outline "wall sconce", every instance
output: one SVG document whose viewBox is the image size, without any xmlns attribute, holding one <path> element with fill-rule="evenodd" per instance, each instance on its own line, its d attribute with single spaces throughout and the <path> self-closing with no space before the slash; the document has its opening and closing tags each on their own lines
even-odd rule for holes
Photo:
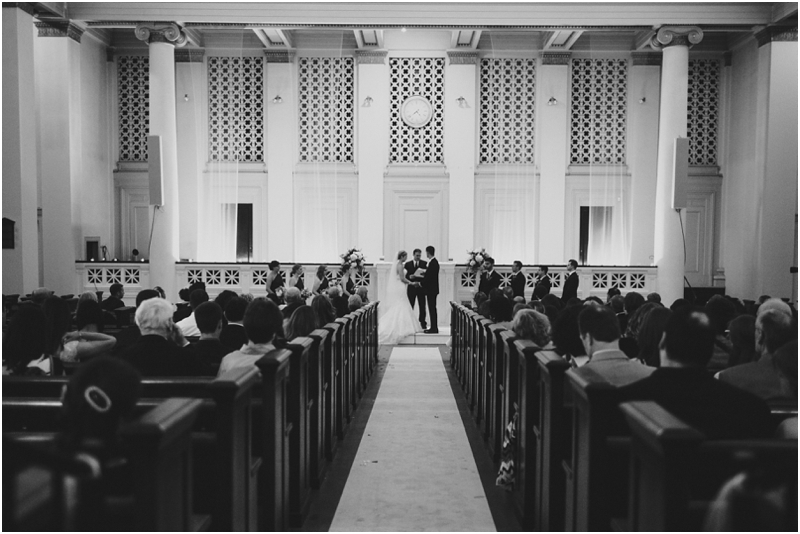
<svg viewBox="0 0 800 534">
<path fill-rule="evenodd" d="M 274 104 L 278 104 L 282 103 L 282 99 L 280 95 L 275 96 L 272 101 Z"/>
<path fill-rule="evenodd" d="M 457 102 L 460 108 L 464 108 L 468 107 L 468 105 L 466 99 L 462 96 L 460 96 L 457 100 Z"/>
<path fill-rule="evenodd" d="M 189 102 L 189 95 L 187 94 L 184 95 L 184 100 L 185 102 Z"/>
<path fill-rule="evenodd" d="M 547 103 L 548 106 L 552 106 L 557 104 L 558 102 L 556 98 L 551 96 Z"/>
<path fill-rule="evenodd" d="M 642 104 L 646 103 L 646 98 L 644 97 L 642 97 L 639 101 L 640 104 Z"/>
<path fill-rule="evenodd" d="M 368 96 L 364 99 L 364 101 L 362 107 L 371 107 L 371 105 L 373 101 L 372 97 Z"/>
</svg>

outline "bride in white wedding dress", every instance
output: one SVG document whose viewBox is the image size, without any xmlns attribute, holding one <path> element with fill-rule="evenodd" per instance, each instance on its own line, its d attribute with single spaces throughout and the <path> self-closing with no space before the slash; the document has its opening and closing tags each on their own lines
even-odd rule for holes
<svg viewBox="0 0 800 534">
<path fill-rule="evenodd" d="M 407 296 L 407 286 L 414 283 L 406 279 L 403 265 L 407 258 L 406 251 L 399 251 L 393 270 L 390 273 L 387 283 L 386 298 L 379 303 L 378 324 L 378 331 L 379 345 L 393 345 L 410 335 L 422 331 Z"/>
</svg>

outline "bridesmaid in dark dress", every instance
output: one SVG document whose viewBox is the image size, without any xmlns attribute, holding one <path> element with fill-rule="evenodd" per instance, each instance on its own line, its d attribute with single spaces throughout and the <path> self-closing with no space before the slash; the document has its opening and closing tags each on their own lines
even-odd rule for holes
<svg viewBox="0 0 800 534">
<path fill-rule="evenodd" d="M 353 279 L 354 278 L 357 267 L 353 266 L 347 266 L 343 268 L 343 272 L 341 280 L 341 284 L 343 292 L 343 296 L 348 298 L 355 293 L 355 283 Z"/>
<path fill-rule="evenodd" d="M 314 284 L 311 292 L 315 295 L 319 295 L 328 289 L 329 285 L 329 281 L 326 275 L 327 269 L 325 265 L 320 265 L 316 273 Z"/>
<path fill-rule="evenodd" d="M 295 264 L 292 268 L 288 284 L 288 287 L 294 287 L 302 292 L 305 288 L 304 287 L 304 270 L 303 266 L 299 264 Z"/>
<path fill-rule="evenodd" d="M 271 271 L 266 280 L 267 290 L 267 297 L 278 305 L 282 304 L 282 298 L 277 295 L 277 289 L 284 286 L 283 275 L 280 270 L 280 263 L 277 261 L 272 261 L 269 265 L 270 271 Z"/>
</svg>

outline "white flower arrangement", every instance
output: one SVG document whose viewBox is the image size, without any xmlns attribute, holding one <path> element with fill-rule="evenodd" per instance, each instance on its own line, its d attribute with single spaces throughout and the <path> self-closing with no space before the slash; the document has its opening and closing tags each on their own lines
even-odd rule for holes
<svg viewBox="0 0 800 534">
<path fill-rule="evenodd" d="M 476 249 L 468 252 L 467 268 L 472 272 L 475 273 L 481 270 L 484 264 L 487 259 L 492 260 L 491 256 L 486 251 L 483 247 L 480 249 Z"/>
<path fill-rule="evenodd" d="M 342 268 L 345 269 L 352 267 L 362 268 L 365 262 L 365 258 L 363 254 L 360 249 L 355 248 L 351 248 L 343 254 L 339 255 L 342 260 Z"/>
</svg>

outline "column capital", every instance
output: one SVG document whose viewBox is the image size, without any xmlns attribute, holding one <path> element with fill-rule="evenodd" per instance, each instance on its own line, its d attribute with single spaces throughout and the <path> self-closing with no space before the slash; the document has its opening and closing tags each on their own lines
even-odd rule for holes
<svg viewBox="0 0 800 534">
<path fill-rule="evenodd" d="M 690 47 L 700 43 L 703 38 L 703 33 L 702 29 L 696 26 L 661 26 L 653 37 L 650 42 L 650 46 L 657 51 L 672 46 L 683 46 Z"/>
<path fill-rule="evenodd" d="M 355 52 L 356 64 L 385 64 L 385 60 L 389 52 L 385 50 L 359 50 Z"/>
<path fill-rule="evenodd" d="M 447 54 L 449 59 L 450 65 L 476 65 L 478 62 L 478 53 L 474 51 L 448 51 Z"/>
<path fill-rule="evenodd" d="M 542 52 L 542 65 L 569 65 L 571 57 L 571 52 Z"/>
<path fill-rule="evenodd" d="M 172 44 L 178 47 L 184 46 L 189 41 L 181 27 L 174 23 L 140 23 L 136 25 L 135 32 L 137 39 L 147 42 L 148 44 L 153 43 L 160 42 Z"/>
<path fill-rule="evenodd" d="M 73 23 L 68 21 L 52 21 L 48 22 L 34 22 L 38 30 L 38 37 L 68 37 L 79 43 L 81 42 L 81 38 L 85 30 Z"/>
<path fill-rule="evenodd" d="M 295 55 L 295 50 L 278 50 L 264 49 L 264 56 L 267 63 L 293 63 Z"/>
<path fill-rule="evenodd" d="M 798 42 L 798 30 L 797 26 L 770 26 L 755 33 L 755 37 L 759 48 L 772 42 Z"/>
</svg>

